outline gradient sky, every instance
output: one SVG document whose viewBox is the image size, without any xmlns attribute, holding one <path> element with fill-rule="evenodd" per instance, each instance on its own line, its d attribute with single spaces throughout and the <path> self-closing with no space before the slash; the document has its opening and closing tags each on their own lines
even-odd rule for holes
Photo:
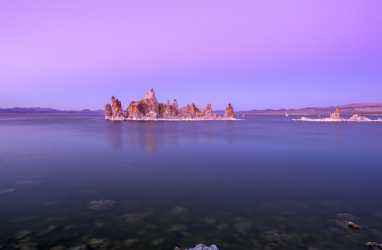
<svg viewBox="0 0 382 250">
<path fill-rule="evenodd" d="M 382 102 L 382 0 L 250 0 L 246 1 L 204 0 L 181 1 L 177 0 L 102 1 L 94 0 L 24 0 L 0 0 L 0 107 L 27 106 L 53 107 L 63 109 L 102 108 L 111 95 L 118 96 L 126 107 L 129 100 L 141 98 L 149 87 L 154 87 L 160 100 L 177 98 L 181 105 L 193 101 L 201 105 L 212 102 L 215 109 L 222 109 L 229 100 L 238 109 L 321 106 L 360 102 Z"/>
</svg>

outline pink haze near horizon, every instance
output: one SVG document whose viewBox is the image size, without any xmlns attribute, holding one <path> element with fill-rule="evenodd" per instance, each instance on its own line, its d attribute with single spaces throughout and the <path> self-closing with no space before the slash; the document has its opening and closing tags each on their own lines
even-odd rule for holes
<svg viewBox="0 0 382 250">
<path fill-rule="evenodd" d="M 213 103 L 216 109 L 221 109 L 230 101 L 239 109 L 319 106 L 361 102 L 382 102 L 382 14 L 382 0 L 302 0 L 238 1 L 210 0 L 179 1 L 171 0 L 149 1 L 100 1 L 94 0 L 42 1 L 5 0 L 0 2 L 0 107 L 25 106 L 36 106 L 66 109 L 101 108 L 111 95 L 116 95 L 127 105 L 129 100 L 141 98 L 150 86 L 155 88 L 159 99 L 163 100 L 177 98 L 181 104 L 193 102 L 203 105 L 209 102 Z"/>
</svg>

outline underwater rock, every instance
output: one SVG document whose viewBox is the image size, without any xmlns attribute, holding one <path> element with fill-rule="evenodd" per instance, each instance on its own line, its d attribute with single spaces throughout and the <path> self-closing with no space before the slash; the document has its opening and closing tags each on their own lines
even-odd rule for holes
<svg viewBox="0 0 382 250">
<path fill-rule="evenodd" d="M 108 243 L 105 239 L 93 238 L 92 238 L 87 241 L 87 245 L 91 247 L 93 249 L 103 249 L 107 247 Z"/>
<path fill-rule="evenodd" d="M 223 224 L 219 224 L 215 227 L 219 230 L 224 230 L 228 228 L 229 228 L 228 224 L 221 223 Z"/>
<path fill-rule="evenodd" d="M 59 204 L 57 201 L 47 201 L 42 204 L 45 206 L 50 207 L 55 206 Z"/>
<path fill-rule="evenodd" d="M 368 248 L 375 249 L 382 249 L 382 243 L 372 242 L 368 242 L 364 245 L 367 246 Z"/>
<path fill-rule="evenodd" d="M 57 229 L 57 226 L 53 225 L 50 225 L 48 228 L 42 231 L 37 234 L 39 236 L 44 236 L 52 232 Z"/>
<path fill-rule="evenodd" d="M 37 244 L 34 242 L 29 241 L 28 239 L 25 239 L 19 242 L 18 243 L 15 247 L 16 249 L 23 250 L 37 250 L 38 248 L 37 249 Z"/>
<path fill-rule="evenodd" d="M 239 221 L 235 223 L 234 226 L 237 232 L 244 234 L 245 233 L 249 230 L 251 229 L 252 225 L 252 223 L 247 221 Z"/>
<path fill-rule="evenodd" d="M 252 225 L 252 223 L 246 219 L 241 217 L 236 217 L 238 218 L 235 218 L 233 223 L 236 231 L 242 234 L 246 233 L 247 231 L 251 229 Z"/>
<path fill-rule="evenodd" d="M 269 232 L 265 232 L 263 236 L 266 241 L 271 242 L 278 243 L 282 242 L 282 237 L 279 233 L 272 231 L 267 231 Z"/>
<path fill-rule="evenodd" d="M 36 180 L 19 180 L 15 183 L 16 185 L 31 186 L 39 185 L 43 182 Z"/>
<path fill-rule="evenodd" d="M 134 245 L 140 241 L 137 239 L 127 239 L 129 240 L 125 240 L 123 243 L 124 246 L 126 247 L 130 247 Z"/>
<path fill-rule="evenodd" d="M 77 226 L 73 224 L 71 224 L 66 226 L 62 229 L 65 231 L 69 231 L 77 228 Z"/>
<path fill-rule="evenodd" d="M 0 195 L 11 193 L 15 192 L 17 190 L 13 188 L 6 188 L 8 189 L 4 189 L 0 190 Z"/>
<path fill-rule="evenodd" d="M 30 235 L 32 232 L 28 230 L 22 230 L 24 231 L 17 232 L 15 235 L 15 239 L 18 240 L 22 239 Z"/>
<path fill-rule="evenodd" d="M 101 222 L 95 222 L 94 225 L 96 228 L 103 228 L 105 225 L 105 223 Z"/>
<path fill-rule="evenodd" d="M 351 214 L 347 213 L 339 213 L 341 214 L 337 214 L 337 219 L 334 220 L 335 223 L 340 227 L 346 230 L 359 231 L 361 228 L 362 227 L 354 222 L 355 221 L 357 220 L 357 217 Z"/>
<path fill-rule="evenodd" d="M 337 218 L 342 220 L 345 221 L 357 221 L 358 219 L 355 215 L 348 213 L 338 213 L 336 216 Z"/>
<path fill-rule="evenodd" d="M 49 249 L 50 250 L 65 250 L 65 247 L 63 246 L 56 246 Z"/>
<path fill-rule="evenodd" d="M 353 229 L 351 230 L 357 231 L 361 229 L 361 227 L 357 224 L 353 223 L 355 222 L 349 221 L 347 223 L 348 228 Z"/>
<path fill-rule="evenodd" d="M 161 238 L 157 239 L 156 239 L 151 242 L 152 245 L 157 246 L 164 243 L 165 241 L 165 239 Z"/>
<path fill-rule="evenodd" d="M 112 200 L 94 200 L 89 203 L 89 209 L 91 210 L 100 211 L 104 211 L 110 209 L 114 206 L 116 202 Z"/>
<path fill-rule="evenodd" d="M 219 250 L 219 248 L 215 245 L 213 244 L 209 246 L 207 246 L 203 244 L 199 244 L 194 247 L 192 248 L 186 248 L 183 250 Z M 182 250 L 181 248 L 177 247 L 175 247 L 174 250 Z"/>
<path fill-rule="evenodd" d="M 177 216 L 185 214 L 188 211 L 187 208 L 182 207 L 178 206 L 176 207 L 175 207 L 171 210 L 171 214 Z"/>
<path fill-rule="evenodd" d="M 182 225 L 178 224 L 180 225 L 176 224 L 178 225 L 174 225 L 170 227 L 168 231 L 171 232 L 177 232 L 184 231 L 186 230 L 186 226 Z"/>
<path fill-rule="evenodd" d="M 280 246 L 284 246 L 288 245 L 288 242 L 290 242 L 294 241 L 299 238 L 297 235 L 292 234 L 280 233 L 276 231 L 267 231 L 262 235 L 263 239 L 272 244 L 274 244 Z"/>
<path fill-rule="evenodd" d="M 205 218 L 204 221 L 205 223 L 211 225 L 216 224 L 216 222 L 217 222 L 215 218 Z"/>
<path fill-rule="evenodd" d="M 152 215 L 152 212 L 150 211 L 144 211 L 146 212 L 129 213 L 122 216 L 125 218 L 126 223 L 135 223 L 139 222 L 148 217 Z"/>
<path fill-rule="evenodd" d="M 77 245 L 79 246 L 75 246 L 68 249 L 69 250 L 87 250 L 88 249 L 86 245 Z"/>
</svg>

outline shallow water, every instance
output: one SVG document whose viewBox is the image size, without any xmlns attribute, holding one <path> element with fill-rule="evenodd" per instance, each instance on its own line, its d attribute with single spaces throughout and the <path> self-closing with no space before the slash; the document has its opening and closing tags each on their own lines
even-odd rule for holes
<svg viewBox="0 0 382 250">
<path fill-rule="evenodd" d="M 222 249 L 364 249 L 367 241 L 382 241 L 382 141 L 382 123 L 306 123 L 283 118 L 259 118 L 240 121 L 178 122 L 108 122 L 95 115 L 0 115 L 0 249 L 50 249 L 54 247 L 88 249 L 172 249 L 176 246 L 189 247 L 197 243 L 216 244 Z M 362 225 L 361 231 L 353 232 L 345 226 L 348 219 Z M 91 201 L 110 200 L 109 206 L 93 209 Z"/>
</svg>

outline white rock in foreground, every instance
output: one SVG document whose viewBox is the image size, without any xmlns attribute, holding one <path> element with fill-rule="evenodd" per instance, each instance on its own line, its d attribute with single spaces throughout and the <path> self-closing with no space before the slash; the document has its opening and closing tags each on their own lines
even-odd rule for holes
<svg viewBox="0 0 382 250">
<path fill-rule="evenodd" d="M 335 118 L 337 119 L 329 118 L 313 118 L 303 117 L 296 119 L 291 119 L 295 121 L 315 122 L 382 122 L 382 119 L 372 119 L 362 116 L 357 116 L 353 115 L 352 117 L 348 119 L 344 118 Z"/>
<path fill-rule="evenodd" d="M 193 248 L 188 248 L 184 250 L 219 250 L 219 248 L 215 245 L 214 244 L 209 246 L 207 246 L 203 244 L 199 244 L 197 245 Z M 175 250 L 181 250 L 180 248 L 176 247 L 175 246 Z"/>
</svg>

